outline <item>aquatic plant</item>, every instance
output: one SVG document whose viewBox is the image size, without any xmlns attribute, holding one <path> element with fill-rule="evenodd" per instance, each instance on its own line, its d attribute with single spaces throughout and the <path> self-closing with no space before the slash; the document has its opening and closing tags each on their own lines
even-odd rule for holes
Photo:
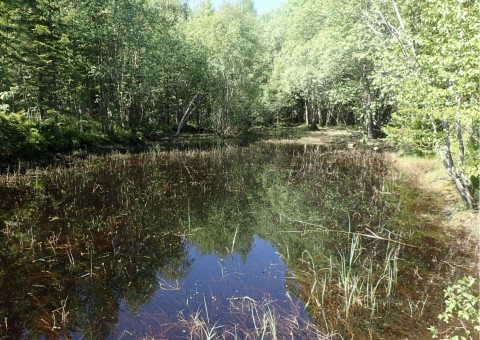
<svg viewBox="0 0 480 340">
<path fill-rule="evenodd" d="M 274 340 L 283 339 L 287 336 L 293 338 L 299 337 L 313 339 L 331 339 L 334 334 L 325 334 L 320 331 L 317 326 L 302 317 L 299 312 L 299 306 L 287 295 L 291 303 L 290 310 L 277 311 L 275 301 L 268 298 L 264 298 L 258 301 L 248 296 L 234 297 L 229 299 L 229 311 L 232 317 L 231 321 L 223 324 L 218 321 L 213 320 L 209 314 L 207 304 L 188 316 L 180 313 L 178 322 L 170 327 L 172 328 L 181 327 L 184 338 L 191 339 L 268 339 Z"/>
<path fill-rule="evenodd" d="M 429 224 L 421 224 L 417 216 L 426 207 L 425 198 L 412 191 L 405 197 L 396 184 L 385 180 L 388 167 L 381 154 L 359 149 L 350 150 L 319 146 L 262 145 L 246 149 L 227 147 L 199 151 L 186 144 L 183 151 L 167 152 L 160 147 L 140 154 L 117 153 L 75 160 L 70 164 L 30 168 L 21 162 L 13 172 L 0 176 L 0 241 L 6 259 L 0 273 L 0 298 L 8 308 L 7 329 L 2 325 L 0 337 L 30 331 L 31 336 L 59 337 L 73 329 L 78 334 L 93 338 L 122 335 L 116 327 L 119 315 L 141 317 L 143 306 L 150 306 L 156 293 L 184 295 L 184 283 L 197 259 L 188 252 L 194 247 L 200 256 L 216 256 L 220 269 L 214 280 L 228 281 L 234 271 L 227 268 L 225 259 L 236 255 L 243 262 L 256 247 L 255 240 L 262 239 L 280 253 L 288 267 L 286 282 L 276 281 L 294 303 L 286 308 L 284 301 L 259 297 L 248 292 L 226 296 L 211 294 L 229 309 L 221 318 L 210 305 L 182 299 L 168 305 L 172 310 L 159 312 L 158 328 L 152 328 L 152 337 L 174 324 L 183 325 L 186 333 L 165 333 L 207 338 L 281 338 L 284 334 L 347 337 L 402 333 L 406 326 L 426 330 L 425 324 L 436 311 L 443 280 L 432 280 L 432 275 L 443 275 L 446 256 L 455 256 L 438 241 Z M 136 336 L 136 329 L 127 327 L 125 335 Z M 305 314 L 301 300 L 317 325 Z M 13 320 L 17 320 L 17 333 L 12 328 Z M 183 316 L 177 316 L 178 310 L 184 310 Z"/>
</svg>

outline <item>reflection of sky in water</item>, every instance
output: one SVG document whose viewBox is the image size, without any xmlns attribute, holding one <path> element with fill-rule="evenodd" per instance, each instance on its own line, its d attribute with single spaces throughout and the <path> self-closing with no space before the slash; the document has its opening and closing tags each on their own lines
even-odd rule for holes
<svg viewBox="0 0 480 340">
<path fill-rule="evenodd" d="M 200 254 L 194 245 L 189 247 L 189 257 L 194 260 L 191 269 L 188 275 L 177 282 L 162 278 L 159 274 L 158 278 L 163 288 L 158 289 L 149 304 L 142 307 L 137 317 L 129 315 L 128 310 L 122 302 L 118 325 L 112 337 L 119 337 L 124 330 L 139 336 L 158 334 L 178 322 L 180 311 L 187 319 L 198 310 L 205 311 L 206 305 L 211 325 L 217 321 L 220 325 L 229 324 L 228 306 L 231 299 L 248 297 L 260 302 L 264 298 L 275 300 L 275 310 L 279 311 L 290 306 L 285 289 L 285 273 L 286 267 L 271 244 L 255 236 L 252 247 L 245 261 L 236 253 L 230 254 L 222 260 L 214 254 Z"/>
</svg>

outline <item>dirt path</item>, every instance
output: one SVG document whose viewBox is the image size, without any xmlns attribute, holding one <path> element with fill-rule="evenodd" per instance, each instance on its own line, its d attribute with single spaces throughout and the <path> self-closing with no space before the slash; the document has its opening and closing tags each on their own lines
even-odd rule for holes
<svg viewBox="0 0 480 340">
<path fill-rule="evenodd" d="M 299 133 L 295 133 L 288 137 L 284 138 L 277 138 L 264 140 L 265 143 L 287 144 L 318 145 L 324 145 L 358 143 L 362 135 L 360 131 L 343 128 L 321 128 L 315 131 L 305 131 L 304 128 L 291 128 L 294 129 L 299 129 Z"/>
<path fill-rule="evenodd" d="M 440 211 L 431 213 L 441 217 L 442 227 L 448 233 L 461 237 L 465 243 L 464 246 L 472 247 L 471 251 L 479 258 L 480 248 L 480 211 L 470 210 L 466 208 L 460 196 L 442 164 L 437 158 L 427 158 L 407 156 L 403 156 L 398 153 L 391 153 L 389 157 L 391 158 L 394 168 L 406 175 L 410 183 L 424 192 L 428 193 L 435 202 Z M 480 263 L 477 261 L 477 267 Z"/>
</svg>

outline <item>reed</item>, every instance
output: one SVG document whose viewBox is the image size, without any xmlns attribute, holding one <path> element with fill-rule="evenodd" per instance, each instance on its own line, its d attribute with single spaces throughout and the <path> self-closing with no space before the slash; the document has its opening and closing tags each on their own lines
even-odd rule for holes
<svg viewBox="0 0 480 340">
<path fill-rule="evenodd" d="M 182 312 L 179 317 L 179 324 L 185 331 L 187 339 L 196 340 L 204 340 L 217 339 L 219 335 L 219 331 L 225 327 L 215 323 L 211 325 L 209 322 L 208 312 L 206 312 L 206 317 L 202 314 L 204 314 L 201 310 L 197 310 L 197 311 L 188 317 L 185 317 Z"/>
<path fill-rule="evenodd" d="M 205 301 L 201 309 L 199 309 L 189 315 L 180 312 L 176 325 L 170 325 L 167 331 L 174 331 L 170 334 L 183 333 L 182 338 L 191 339 L 268 339 L 274 340 L 289 338 L 332 339 L 332 334 L 326 334 L 320 331 L 318 327 L 301 315 L 301 307 L 287 295 L 292 307 L 287 310 L 279 309 L 275 301 L 266 297 L 258 301 L 248 296 L 229 298 L 228 321 L 223 323 L 219 320 L 213 320 Z M 150 334 L 149 337 L 156 338 L 155 334 Z M 168 336 L 167 332 L 161 336 Z"/>
<path fill-rule="evenodd" d="M 363 235 L 356 233 L 352 233 L 342 238 L 348 242 L 336 253 L 324 253 L 320 251 L 314 254 L 305 250 L 302 259 L 302 269 L 295 269 L 293 276 L 302 283 L 301 297 L 305 301 L 305 305 L 318 323 L 322 325 L 327 332 L 338 330 L 342 328 L 354 330 L 357 321 L 366 317 L 375 318 L 380 309 L 387 307 L 392 296 L 397 280 L 399 255 L 402 245 L 388 240 L 379 240 L 369 243 L 369 248 L 363 245 L 365 241 Z M 380 300 L 383 306 L 378 306 Z"/>
</svg>

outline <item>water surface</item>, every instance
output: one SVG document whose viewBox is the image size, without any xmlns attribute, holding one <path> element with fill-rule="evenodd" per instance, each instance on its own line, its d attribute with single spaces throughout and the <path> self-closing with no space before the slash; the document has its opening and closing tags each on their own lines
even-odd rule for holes
<svg viewBox="0 0 480 340">
<path fill-rule="evenodd" d="M 205 337 L 214 334 L 218 337 L 284 338 L 278 334 L 290 334 L 298 338 L 311 338 L 337 334 L 347 337 L 375 334 L 379 337 L 398 338 L 412 334 L 424 334 L 429 323 L 434 322 L 441 306 L 442 290 L 460 272 L 447 274 L 445 261 L 461 261 L 463 254 L 452 252 L 435 229 L 422 223 L 404 200 L 408 195 L 390 182 L 388 165 L 381 154 L 360 150 L 346 150 L 332 147 L 264 144 L 260 143 L 249 147 L 229 147 L 203 151 L 160 152 L 154 150 L 135 155 L 118 155 L 92 158 L 66 168 L 28 171 L 25 175 L 2 177 L 0 188 L 0 241 L 3 251 L 0 256 L 0 310 L 3 321 L 0 334 L 8 338 L 70 336 L 77 338 Z"/>
</svg>

